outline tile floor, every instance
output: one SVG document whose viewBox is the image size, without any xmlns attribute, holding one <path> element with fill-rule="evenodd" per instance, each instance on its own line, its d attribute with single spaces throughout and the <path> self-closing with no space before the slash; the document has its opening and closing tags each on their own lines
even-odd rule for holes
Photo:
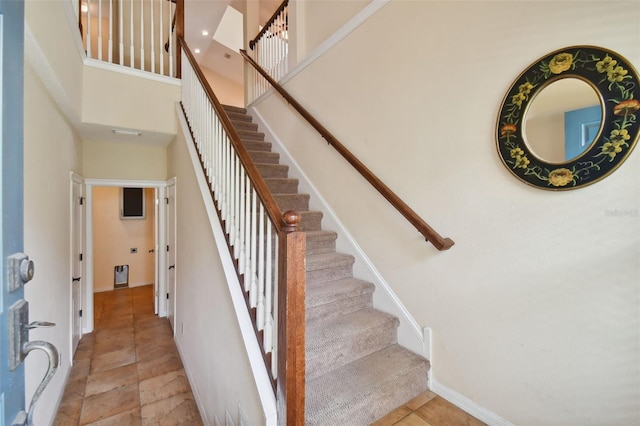
<svg viewBox="0 0 640 426">
<path fill-rule="evenodd" d="M 481 426 L 485 424 L 434 393 L 430 391 L 426 391 L 417 397 L 399 407 L 376 422 L 371 426 L 390 426 L 394 425 L 411 426 Z"/>
<path fill-rule="evenodd" d="M 54 425 L 59 426 L 82 425 L 203 425 L 167 320 L 154 315 L 152 285 L 128 289 L 120 289 L 108 292 L 96 293 L 94 297 L 95 331 L 84 336 L 79 343 L 70 375 Z"/>
</svg>

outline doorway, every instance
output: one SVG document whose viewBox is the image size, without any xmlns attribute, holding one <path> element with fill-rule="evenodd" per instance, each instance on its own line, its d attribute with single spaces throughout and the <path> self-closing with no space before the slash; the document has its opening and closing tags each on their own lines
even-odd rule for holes
<svg viewBox="0 0 640 426">
<path fill-rule="evenodd" d="M 86 236 L 86 276 L 84 304 L 86 308 L 86 315 L 83 315 L 83 333 L 91 333 L 94 328 L 94 305 L 93 296 L 98 284 L 96 266 L 97 262 L 94 244 L 96 237 L 94 233 L 94 211 L 97 207 L 93 189 L 107 187 L 115 188 L 134 187 L 152 191 L 152 196 L 146 206 L 147 212 L 153 212 L 154 219 L 152 235 L 154 240 L 153 247 L 128 247 L 129 250 L 137 248 L 137 256 L 152 256 L 154 265 L 153 272 L 155 313 L 160 317 L 168 316 L 168 305 L 174 306 L 175 282 L 171 284 L 171 292 L 168 291 L 168 266 L 176 263 L 170 263 L 165 249 L 168 245 L 168 230 L 167 215 L 171 210 L 174 214 L 176 209 L 159 208 L 166 204 L 167 194 L 167 187 L 173 185 L 173 197 L 175 197 L 175 178 L 168 181 L 148 181 L 97 179 L 86 179 L 86 222 L 85 226 Z M 171 254 L 175 256 L 175 247 Z"/>
</svg>

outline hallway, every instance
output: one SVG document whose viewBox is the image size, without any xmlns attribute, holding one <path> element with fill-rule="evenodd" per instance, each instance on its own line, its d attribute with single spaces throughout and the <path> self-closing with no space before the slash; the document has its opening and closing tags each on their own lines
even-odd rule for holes
<svg viewBox="0 0 640 426">
<path fill-rule="evenodd" d="M 94 295 L 95 332 L 83 336 L 78 346 L 69 378 L 54 425 L 159 425 L 202 424 L 187 378 L 174 341 L 168 319 L 155 316 L 153 304 L 153 285 L 98 293 Z"/>
</svg>

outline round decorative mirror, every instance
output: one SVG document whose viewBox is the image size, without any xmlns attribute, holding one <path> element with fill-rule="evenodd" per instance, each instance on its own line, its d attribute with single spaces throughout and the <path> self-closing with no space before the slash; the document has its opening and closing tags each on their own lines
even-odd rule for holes
<svg viewBox="0 0 640 426">
<path fill-rule="evenodd" d="M 640 122 L 636 119 L 640 106 L 640 90 L 637 72 L 623 57 L 609 50 L 588 46 L 577 46 L 556 51 L 538 60 L 522 73 L 510 88 L 502 104 L 497 126 L 497 145 L 502 161 L 514 175 L 529 185 L 552 190 L 572 189 L 596 182 L 614 171 L 632 151 L 638 139 Z"/>
</svg>

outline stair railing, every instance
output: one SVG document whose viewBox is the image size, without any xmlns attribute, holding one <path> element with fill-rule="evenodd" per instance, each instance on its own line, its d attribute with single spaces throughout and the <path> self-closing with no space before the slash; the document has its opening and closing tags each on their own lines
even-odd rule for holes
<svg viewBox="0 0 640 426">
<path fill-rule="evenodd" d="M 179 61 L 180 55 L 175 42 L 175 37 L 182 34 L 184 18 L 184 0 L 81 0 L 80 5 L 79 27 L 87 57 L 162 75 L 180 78 Z M 165 40 L 169 40 L 168 49 L 164 50 Z M 175 31 L 171 21 L 175 19 Z"/>
<path fill-rule="evenodd" d="M 341 154 L 346 161 L 350 164 L 392 205 L 424 236 L 426 240 L 439 250 L 446 250 L 454 245 L 454 241 L 449 238 L 443 238 L 387 186 L 354 155 L 297 101 L 260 66 L 254 59 L 249 56 L 245 50 L 240 51 L 246 62 L 250 64 L 260 75 L 256 75 L 256 78 L 262 77 L 310 124 L 318 131 L 323 138 Z"/>
<path fill-rule="evenodd" d="M 300 218 L 298 213 L 290 211 L 282 213 L 225 111 L 217 99 L 184 39 L 180 37 L 183 60 L 182 87 L 182 104 L 221 223 L 225 232 L 230 253 L 235 262 L 240 282 L 276 395 L 279 424 L 300 425 L 304 424 L 305 388 L 305 258 L 306 244 L 305 233 L 296 231 Z"/>
<path fill-rule="evenodd" d="M 288 71 L 288 0 L 285 0 L 274 13 L 255 38 L 249 42 L 250 49 L 254 50 L 257 60 L 261 67 L 267 71 L 269 75 L 277 81 L 281 79 Z M 269 86 L 263 79 L 256 79 L 254 86 L 254 97 L 256 98 L 268 90 Z"/>
</svg>

